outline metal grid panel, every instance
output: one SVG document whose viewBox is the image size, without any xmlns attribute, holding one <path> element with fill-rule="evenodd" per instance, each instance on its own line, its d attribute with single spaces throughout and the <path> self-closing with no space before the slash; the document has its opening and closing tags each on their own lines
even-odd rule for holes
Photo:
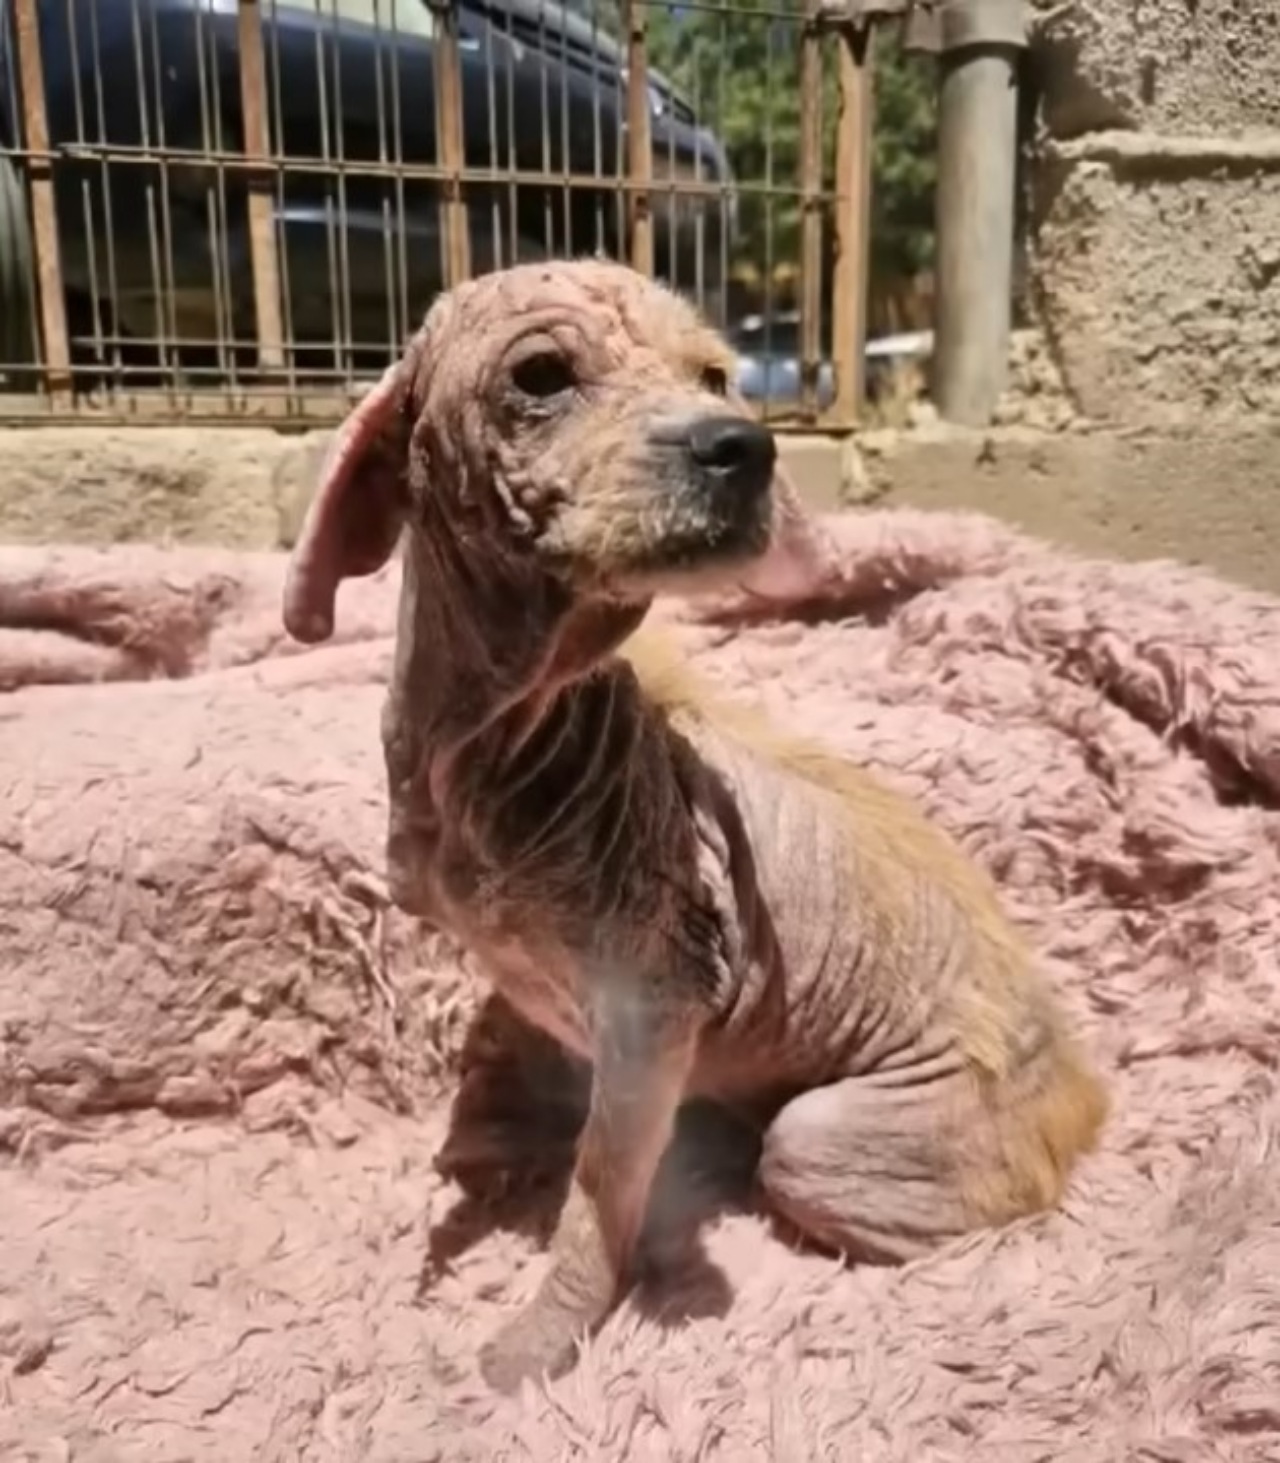
<svg viewBox="0 0 1280 1463">
<path fill-rule="evenodd" d="M 868 87 L 864 57 L 851 33 L 823 23 L 816 0 L 699 0 L 673 5 L 644 0 L 182 0 L 0 0 L 0 417 L 93 420 L 334 419 L 398 351 L 437 291 L 458 279 L 519 260 L 602 252 L 629 261 L 693 297 L 718 325 L 735 325 L 759 356 L 753 388 L 777 425 L 851 426 L 860 402 L 866 260 Z"/>
</svg>

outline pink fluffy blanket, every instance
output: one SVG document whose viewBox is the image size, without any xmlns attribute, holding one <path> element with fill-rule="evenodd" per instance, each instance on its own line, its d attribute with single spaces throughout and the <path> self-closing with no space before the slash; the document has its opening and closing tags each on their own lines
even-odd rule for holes
<svg viewBox="0 0 1280 1463">
<path fill-rule="evenodd" d="M 1280 1458 L 1280 604 L 1173 566 L 1081 562 L 974 517 L 896 512 L 831 521 L 841 572 L 823 600 L 763 621 L 663 607 L 703 673 L 875 768 L 917 797 L 994 871 L 1110 1073 L 1115 1118 L 1060 1213 L 970 1241 L 902 1270 L 854 1269 L 787 1248 L 756 1216 L 730 1211 L 707 1225 L 703 1265 L 627 1302 L 563 1382 L 498 1403 L 475 1380 L 474 1343 L 537 1281 L 538 1243 L 515 1222 L 463 1231 L 429 1163 L 446 1121 L 449 1074 L 476 997 L 464 960 L 387 907 L 378 876 L 384 815 L 376 721 L 391 627 L 395 572 L 344 589 L 340 644 L 305 652 L 285 644 L 276 619 L 281 566 L 277 558 L 150 551 L 0 550 L 0 1164 L 0 1458 L 18 1460 L 373 1463 L 482 1460 L 981 1461 Z M 429 1249 L 433 1284 L 417 1284 Z"/>
</svg>

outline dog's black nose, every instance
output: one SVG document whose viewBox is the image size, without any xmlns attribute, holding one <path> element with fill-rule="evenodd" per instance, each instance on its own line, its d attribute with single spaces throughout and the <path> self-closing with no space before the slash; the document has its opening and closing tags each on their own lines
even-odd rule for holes
<svg viewBox="0 0 1280 1463">
<path fill-rule="evenodd" d="M 776 457 L 776 446 L 773 434 L 768 428 L 749 420 L 730 415 L 700 418 L 689 430 L 689 451 L 695 463 L 727 489 L 749 495 L 762 494 L 771 483 Z"/>
</svg>

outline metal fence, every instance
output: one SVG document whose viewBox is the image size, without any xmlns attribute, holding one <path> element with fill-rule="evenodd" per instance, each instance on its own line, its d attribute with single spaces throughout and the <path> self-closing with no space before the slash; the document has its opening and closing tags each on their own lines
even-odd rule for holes
<svg viewBox="0 0 1280 1463">
<path fill-rule="evenodd" d="M 469 275 L 524 259 L 603 252 L 688 292 L 758 367 L 753 393 L 775 424 L 848 429 L 862 404 L 867 259 L 869 87 L 860 39 L 817 0 L 698 0 L 672 5 L 626 0 L 194 0 L 0 0 L 0 420 L 334 419 L 398 351 L 437 291 Z"/>
</svg>

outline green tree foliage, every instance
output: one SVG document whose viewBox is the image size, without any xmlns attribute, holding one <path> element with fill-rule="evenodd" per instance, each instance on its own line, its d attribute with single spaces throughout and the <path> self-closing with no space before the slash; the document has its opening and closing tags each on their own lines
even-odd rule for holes
<svg viewBox="0 0 1280 1463">
<path fill-rule="evenodd" d="M 795 8 L 766 10 L 748 0 L 708 0 L 686 9 L 654 5 L 649 13 L 650 61 L 685 93 L 704 122 L 723 139 L 737 178 L 746 185 L 768 183 L 783 191 L 772 199 L 747 187 L 740 198 L 738 260 L 767 278 L 781 262 L 798 262 L 800 223 L 800 12 Z M 892 33 L 880 32 L 874 48 L 875 127 L 873 149 L 872 278 L 907 279 L 928 267 L 932 254 L 935 115 L 933 72 L 927 59 L 905 55 Z M 823 38 L 823 188 L 835 191 L 835 140 L 838 109 L 837 38 L 831 33 Z"/>
<path fill-rule="evenodd" d="M 872 154 L 872 272 L 890 278 L 914 276 L 931 266 L 933 257 L 936 142 L 935 68 L 932 59 L 905 53 L 895 39 L 885 35 L 877 48 L 874 69 L 875 127 Z"/>
</svg>

